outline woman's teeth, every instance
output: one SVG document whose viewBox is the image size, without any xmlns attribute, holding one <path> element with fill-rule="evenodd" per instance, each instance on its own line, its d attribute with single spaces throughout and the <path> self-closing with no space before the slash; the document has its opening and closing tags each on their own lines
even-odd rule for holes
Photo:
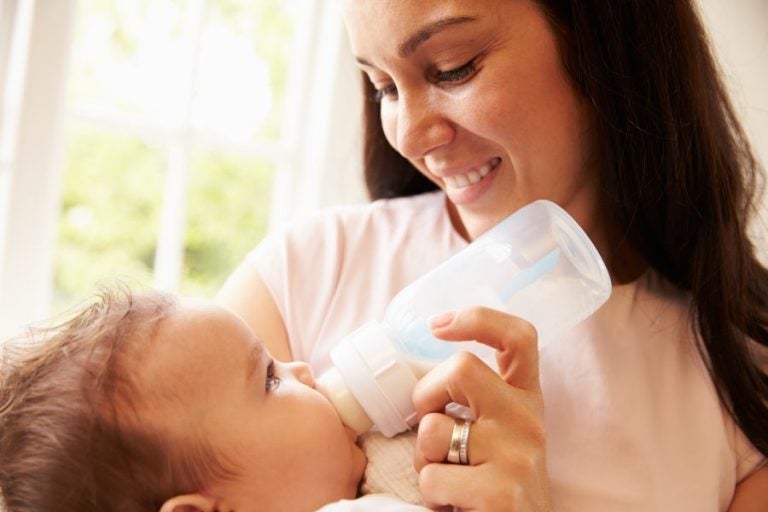
<svg viewBox="0 0 768 512">
<path fill-rule="evenodd" d="M 491 160 L 485 164 L 465 174 L 449 176 L 442 179 L 447 187 L 455 188 L 464 188 L 480 181 L 496 167 L 500 161 L 498 157 Z"/>
</svg>

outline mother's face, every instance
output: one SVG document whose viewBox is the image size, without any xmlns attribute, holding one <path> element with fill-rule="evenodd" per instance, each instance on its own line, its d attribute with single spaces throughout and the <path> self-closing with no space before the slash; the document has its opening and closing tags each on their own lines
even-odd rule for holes
<svg viewBox="0 0 768 512">
<path fill-rule="evenodd" d="M 555 36 L 543 13 L 529 0 L 346 0 L 346 21 L 355 58 L 378 92 L 383 129 L 389 143 L 425 175 L 445 191 L 470 239 L 475 237 L 523 205 L 540 198 L 551 199 L 564 207 L 588 229 L 594 223 L 597 189 L 597 168 L 588 164 L 591 142 L 589 110 L 583 98 L 574 90 L 560 60 Z"/>
</svg>

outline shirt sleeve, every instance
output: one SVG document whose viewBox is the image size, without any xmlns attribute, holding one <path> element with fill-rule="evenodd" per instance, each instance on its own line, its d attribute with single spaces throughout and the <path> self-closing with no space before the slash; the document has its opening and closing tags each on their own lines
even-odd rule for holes
<svg viewBox="0 0 768 512">
<path fill-rule="evenodd" d="M 317 333 L 323 324 L 336 292 L 341 263 L 337 248 L 340 237 L 338 223 L 332 211 L 318 213 L 308 218 L 288 225 L 265 238 L 247 257 L 247 263 L 255 269 L 272 296 L 284 322 L 293 357 L 298 360 L 309 361 L 317 340 Z"/>
</svg>

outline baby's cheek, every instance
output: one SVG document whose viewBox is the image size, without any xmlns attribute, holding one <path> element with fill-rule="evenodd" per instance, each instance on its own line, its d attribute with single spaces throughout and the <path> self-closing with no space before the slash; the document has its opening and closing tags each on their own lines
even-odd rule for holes
<svg viewBox="0 0 768 512">
<path fill-rule="evenodd" d="M 365 467 L 365 457 L 361 449 L 353 443 L 337 418 L 328 417 L 323 421 L 324 425 L 320 427 L 320 419 L 316 417 L 313 421 L 318 428 L 315 432 L 313 449 L 318 450 L 306 458 L 313 465 L 312 472 L 315 476 L 313 484 L 316 488 L 316 492 L 325 493 L 329 501 L 354 498 Z"/>
</svg>

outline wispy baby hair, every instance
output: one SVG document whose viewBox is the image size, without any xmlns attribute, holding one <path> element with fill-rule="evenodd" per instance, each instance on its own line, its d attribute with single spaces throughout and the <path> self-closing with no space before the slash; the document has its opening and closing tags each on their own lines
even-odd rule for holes
<svg viewBox="0 0 768 512">
<path fill-rule="evenodd" d="M 205 442 L 192 442 L 169 439 L 170 434 L 143 427 L 136 407 L 143 395 L 132 377 L 143 353 L 150 348 L 161 323 L 176 307 L 177 301 L 172 295 L 156 292 L 133 294 L 125 286 L 104 289 L 74 316 L 57 325 L 33 329 L 5 349 L 0 377 L 0 489 L 8 512 L 45 511 L 156 511 L 165 499 L 182 492 L 197 490 L 210 471 L 216 472 L 215 458 Z"/>
</svg>

